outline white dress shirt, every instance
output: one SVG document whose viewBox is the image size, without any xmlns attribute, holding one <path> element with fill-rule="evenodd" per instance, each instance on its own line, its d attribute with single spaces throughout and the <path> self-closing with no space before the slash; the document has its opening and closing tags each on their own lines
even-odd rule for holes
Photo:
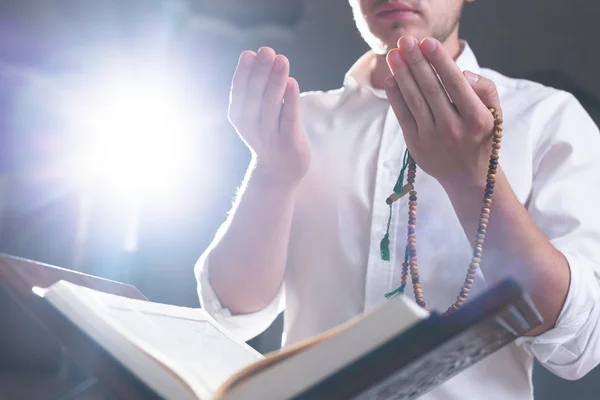
<svg viewBox="0 0 600 400">
<path fill-rule="evenodd" d="M 201 305 L 220 322 L 244 339 L 250 339 L 265 330 L 284 308 L 284 346 L 323 332 L 384 301 L 384 294 L 399 287 L 407 226 L 407 201 L 396 202 L 391 223 L 391 261 L 383 261 L 380 254 L 380 241 L 385 233 L 389 210 L 385 201 L 393 188 L 401 167 L 405 144 L 401 130 L 383 91 L 374 89 L 370 84 L 369 74 L 374 55 L 370 52 L 360 58 L 347 74 L 342 88 L 335 91 L 303 93 L 301 108 L 303 125 L 312 149 L 312 164 L 297 193 L 285 281 L 279 293 L 266 308 L 253 314 L 233 316 L 222 307 L 208 283 L 206 264 L 210 262 L 210 256 L 196 266 Z M 458 375 L 421 398 L 428 400 L 508 400 L 533 399 L 531 376 L 534 357 L 559 376 L 569 379 L 580 378 L 600 362 L 600 333 L 597 328 L 600 310 L 600 212 L 597 205 L 600 198 L 600 135 L 596 126 L 580 104 L 571 94 L 528 81 L 511 79 L 489 69 L 480 68 L 468 44 L 463 42 L 464 48 L 456 63 L 462 68 L 483 75 L 496 83 L 504 113 L 504 131 L 500 162 L 513 190 L 539 227 L 566 257 L 572 271 L 568 297 L 555 328 L 535 338 L 520 339 Z M 428 307 L 443 311 L 454 301 L 460 289 L 472 255 L 471 245 L 445 192 L 435 179 L 418 170 L 415 184 L 419 194 L 417 237 L 421 282 Z M 484 271 L 479 270 L 470 297 L 486 289 Z M 405 294 L 413 297 L 410 282 Z"/>
</svg>

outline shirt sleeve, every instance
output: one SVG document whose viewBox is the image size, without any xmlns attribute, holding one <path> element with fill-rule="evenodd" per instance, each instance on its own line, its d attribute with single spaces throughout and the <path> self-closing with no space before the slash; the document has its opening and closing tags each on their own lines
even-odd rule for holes
<svg viewBox="0 0 600 400">
<path fill-rule="evenodd" d="M 276 295 L 270 303 L 263 309 L 253 313 L 243 314 L 232 314 L 227 308 L 223 307 L 218 297 L 210 285 L 208 271 L 208 265 L 210 261 L 210 251 L 199 260 L 195 267 L 195 273 L 197 282 L 197 286 L 201 307 L 206 311 L 220 324 L 242 340 L 247 341 L 257 336 L 268 328 L 283 310 L 285 303 L 285 286 L 283 283 Z"/>
<path fill-rule="evenodd" d="M 596 125 L 575 97 L 565 92 L 560 92 L 548 100 L 553 104 L 545 104 L 541 112 L 555 110 L 540 134 L 534 159 L 533 188 L 528 210 L 536 224 L 548 237 L 551 242 L 567 259 L 571 273 L 570 283 L 567 297 L 554 328 L 536 337 L 520 339 L 521 344 L 545 367 L 562 378 L 573 380 L 581 378 L 600 363 L 600 211 L 598 207 L 600 196 L 600 133 Z"/>
</svg>

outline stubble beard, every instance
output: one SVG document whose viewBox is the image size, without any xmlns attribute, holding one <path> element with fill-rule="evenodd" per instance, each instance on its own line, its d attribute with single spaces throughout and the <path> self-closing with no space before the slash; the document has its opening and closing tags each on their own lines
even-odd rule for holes
<svg viewBox="0 0 600 400">
<path fill-rule="evenodd" d="M 444 21 L 434 26 L 430 34 L 427 35 L 427 37 L 433 37 L 441 43 L 445 43 L 448 39 L 456 29 L 459 24 L 462 14 L 462 6 L 456 14 L 443 19 Z M 388 43 L 388 50 L 390 50 L 397 47 L 397 42 L 400 38 L 399 36 L 394 43 Z M 402 28 L 402 22 L 397 22 L 392 25 L 393 30 Z M 418 38 L 417 39 L 421 40 L 426 37 Z"/>
</svg>

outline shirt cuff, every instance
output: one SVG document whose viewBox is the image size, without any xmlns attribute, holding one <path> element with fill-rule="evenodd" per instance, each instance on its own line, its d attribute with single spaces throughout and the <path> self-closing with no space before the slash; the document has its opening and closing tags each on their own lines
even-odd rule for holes
<svg viewBox="0 0 600 400">
<path fill-rule="evenodd" d="M 553 328 L 536 337 L 525 337 L 517 339 L 517 343 L 521 345 L 543 365 L 558 375 L 566 379 L 577 379 L 581 377 L 594 367 L 594 360 L 598 358 L 598 332 L 596 332 L 599 315 L 597 304 L 599 295 L 599 285 L 594 270 L 586 259 L 582 259 L 572 254 L 563 252 L 568 262 L 571 273 L 570 285 L 567 296 L 556 323 Z"/>
<path fill-rule="evenodd" d="M 232 315 L 229 309 L 223 307 L 219 299 L 210 284 L 208 270 L 208 256 L 196 265 L 195 272 L 197 283 L 198 294 L 200 301 L 201 307 L 219 323 L 243 341 L 247 341 L 257 336 L 268 328 L 283 310 L 285 303 L 285 294 L 284 285 L 281 286 L 273 300 L 263 309 L 252 313 Z"/>
</svg>

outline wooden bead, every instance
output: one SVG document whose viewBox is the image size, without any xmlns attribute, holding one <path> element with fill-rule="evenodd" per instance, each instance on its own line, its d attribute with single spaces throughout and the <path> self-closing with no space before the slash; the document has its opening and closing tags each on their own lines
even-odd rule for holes
<svg viewBox="0 0 600 400">
<path fill-rule="evenodd" d="M 477 272 L 480 267 L 484 241 L 488 226 L 496 180 L 496 174 L 499 163 L 499 153 L 503 136 L 503 120 L 499 113 L 493 108 L 489 108 L 494 118 L 494 129 L 492 133 L 493 142 L 486 179 L 483 200 L 472 257 L 464 283 L 454 303 L 447 310 L 445 314 L 453 313 L 462 307 L 467 298 L 474 283 Z M 409 263 L 403 262 L 401 278 L 403 286 L 407 282 L 409 271 L 416 302 L 422 307 L 427 309 L 423 294 L 420 280 L 416 248 L 416 237 L 417 193 L 413 185 L 416 175 L 416 164 L 409 154 L 407 180 L 408 184 L 404 186 L 401 193 L 409 195 L 408 230 L 407 244 L 409 256 Z M 397 200 L 392 194 L 389 199 L 389 204 Z"/>
</svg>

